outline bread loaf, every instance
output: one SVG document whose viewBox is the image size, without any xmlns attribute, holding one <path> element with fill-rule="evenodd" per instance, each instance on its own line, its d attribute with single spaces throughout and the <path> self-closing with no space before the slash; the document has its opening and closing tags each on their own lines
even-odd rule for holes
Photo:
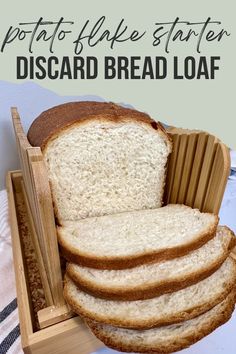
<svg viewBox="0 0 236 354">
<path fill-rule="evenodd" d="M 28 139 L 32 145 L 41 147 L 47 168 L 52 191 L 55 211 L 59 224 L 66 220 L 76 220 L 89 217 L 135 210 L 157 208 L 161 206 L 164 188 L 167 159 L 173 147 L 169 137 L 160 124 L 151 119 L 147 114 L 119 106 L 112 103 L 90 102 L 75 102 L 58 106 L 42 113 L 32 124 L 28 133 Z"/>
</svg>

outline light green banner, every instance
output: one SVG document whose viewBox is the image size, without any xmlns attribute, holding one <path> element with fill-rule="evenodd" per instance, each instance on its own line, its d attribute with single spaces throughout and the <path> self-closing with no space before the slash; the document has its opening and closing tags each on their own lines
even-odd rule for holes
<svg viewBox="0 0 236 354">
<path fill-rule="evenodd" d="M 42 0 L 38 3 L 26 0 L 5 3 L 1 11 L 0 32 L 0 44 L 2 48 L 0 55 L 0 79 L 12 82 L 20 82 L 29 81 L 31 76 L 35 82 L 62 95 L 97 95 L 109 101 L 127 103 L 142 111 L 148 112 L 154 118 L 168 124 L 188 128 L 206 130 L 216 135 L 229 146 L 236 149 L 235 96 L 235 31 L 236 27 L 235 14 L 236 7 L 234 0 L 222 2 L 200 0 L 196 2 L 184 0 L 180 1 L 147 1 L 121 0 L 116 2 L 107 0 L 97 1 L 69 1 L 63 2 Z M 37 79 L 35 76 L 38 69 L 35 64 L 38 57 L 45 57 L 45 63 L 41 62 L 46 71 L 45 78 Z M 60 71 L 63 64 L 68 73 L 60 78 L 49 78 L 50 65 Z M 51 25 L 41 24 L 35 27 L 40 18 L 44 21 L 51 21 L 56 23 Z M 18 71 L 25 79 L 17 80 L 17 57 L 27 57 L 18 59 Z M 123 34 L 112 42 L 112 37 L 125 30 Z M 62 63 L 63 57 L 69 57 L 69 63 Z M 97 65 L 97 78 L 92 78 Z M 32 58 L 31 75 L 29 61 L 30 55 Z M 56 33 L 57 21 L 64 21 L 59 24 Z M 81 55 L 83 59 L 73 59 Z M 27 65 L 28 74 L 24 71 Z M 172 23 L 178 19 L 174 27 Z"/>
</svg>

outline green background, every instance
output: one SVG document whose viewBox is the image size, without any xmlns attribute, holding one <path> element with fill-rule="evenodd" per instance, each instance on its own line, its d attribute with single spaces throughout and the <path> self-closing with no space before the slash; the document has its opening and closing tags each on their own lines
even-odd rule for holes
<svg viewBox="0 0 236 354">
<path fill-rule="evenodd" d="M 178 55 L 180 63 L 185 56 L 192 55 L 198 57 L 194 45 L 186 44 L 174 45 L 170 55 L 164 53 L 163 47 L 152 47 L 151 35 L 153 31 L 155 22 L 173 21 L 177 16 L 182 20 L 197 21 L 205 21 L 209 15 L 214 20 L 221 20 L 223 27 L 230 32 L 231 36 L 218 43 L 203 44 L 201 55 L 212 56 L 221 56 L 220 69 L 216 74 L 216 80 L 173 80 L 170 74 L 167 80 L 104 80 L 101 74 L 97 80 L 34 80 L 39 84 L 62 95 L 86 95 L 91 94 L 100 96 L 109 101 L 128 103 L 140 110 L 148 112 L 154 118 L 172 125 L 189 128 L 206 130 L 216 135 L 232 148 L 236 149 L 235 128 L 236 128 L 235 117 L 235 32 L 236 26 L 235 15 L 236 11 L 235 0 L 223 1 L 208 1 L 204 0 L 194 1 L 150 1 L 120 0 L 116 2 L 107 0 L 95 1 L 46 1 L 35 2 L 27 1 L 4 2 L 4 7 L 1 11 L 0 32 L 1 43 L 9 25 L 15 25 L 19 22 L 36 21 L 41 15 L 44 19 L 57 20 L 62 16 L 67 20 L 72 20 L 76 23 L 73 27 L 73 39 L 87 19 L 93 21 L 106 14 L 108 27 L 115 28 L 122 17 L 131 28 L 149 31 L 146 39 L 133 44 L 129 42 L 115 46 L 115 50 L 111 50 L 106 42 L 84 51 L 82 55 L 90 55 L 97 56 L 102 65 L 104 55 L 146 56 L 165 55 L 170 63 L 174 55 Z M 0 54 L 0 79 L 16 83 L 16 55 L 27 55 L 27 42 L 14 42 L 5 52 Z M 70 40 L 63 42 L 63 46 L 55 45 L 55 55 L 59 56 L 66 55 L 73 56 L 73 47 Z M 34 54 L 48 56 L 47 45 L 38 44 Z"/>
</svg>

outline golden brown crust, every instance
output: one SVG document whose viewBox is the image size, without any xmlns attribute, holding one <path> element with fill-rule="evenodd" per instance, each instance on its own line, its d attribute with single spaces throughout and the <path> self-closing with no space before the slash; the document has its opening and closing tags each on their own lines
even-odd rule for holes
<svg viewBox="0 0 236 354">
<path fill-rule="evenodd" d="M 232 315 L 235 305 L 235 291 L 234 289 L 228 297 L 225 305 L 223 309 L 217 314 L 213 320 L 210 320 L 201 327 L 200 331 L 193 330 L 191 334 L 179 336 L 174 338 L 168 338 L 168 342 L 157 345 L 152 345 L 148 346 L 144 343 L 135 345 L 123 342 L 122 343 L 122 339 L 118 340 L 118 339 L 108 335 L 94 322 L 88 319 L 86 321 L 89 327 L 98 339 L 102 341 L 106 345 L 111 348 L 117 350 L 124 352 L 152 353 L 162 354 L 170 353 L 184 349 L 195 343 L 212 332 L 218 327 L 228 321 Z"/>
<path fill-rule="evenodd" d="M 57 136 L 67 128 L 75 124 L 80 124 L 87 121 L 95 119 L 100 119 L 112 122 L 124 122 L 131 119 L 147 124 L 154 129 L 162 133 L 171 145 L 172 141 L 170 137 L 163 128 L 161 124 L 150 118 L 150 116 L 145 113 L 132 109 L 123 107 L 113 103 L 88 101 L 83 101 L 81 102 L 71 102 L 56 106 L 40 114 L 39 117 L 34 120 L 28 132 L 28 139 L 32 146 L 39 146 L 43 151 L 49 141 Z"/>
<path fill-rule="evenodd" d="M 78 264 L 79 265 L 103 270 L 107 269 L 111 269 L 115 270 L 132 268 L 140 265 L 153 262 L 157 262 L 174 258 L 180 257 L 192 251 L 201 247 L 207 242 L 214 237 L 217 227 L 219 219 L 215 214 L 215 221 L 213 225 L 209 227 L 207 231 L 198 235 L 195 240 L 190 243 L 187 243 L 183 245 L 171 248 L 164 249 L 157 251 L 129 256 L 121 257 L 101 257 L 85 255 L 77 248 L 67 245 L 60 233 L 60 226 L 57 230 L 58 237 L 58 241 L 60 245 L 60 249 L 62 254 L 67 261 Z"/>
<path fill-rule="evenodd" d="M 106 299 L 115 300 L 141 300 L 148 299 L 167 293 L 179 290 L 196 283 L 204 279 L 214 273 L 223 263 L 226 259 L 230 252 L 235 245 L 236 241 L 236 237 L 231 235 L 231 240 L 227 249 L 224 250 L 224 254 L 207 268 L 199 270 L 198 272 L 192 273 L 187 276 L 181 277 L 175 280 L 164 281 L 154 284 L 144 285 L 141 287 L 134 287 L 131 289 L 127 289 L 123 287 L 117 288 L 115 289 L 111 287 L 109 288 L 101 285 L 88 281 L 82 277 L 76 272 L 71 264 L 67 264 L 67 273 L 72 280 L 74 281 L 78 288 L 94 296 Z"/>
<path fill-rule="evenodd" d="M 134 319 L 130 320 L 124 317 L 116 318 L 105 315 L 98 315 L 91 311 L 87 310 L 81 305 L 71 296 L 69 288 L 68 275 L 66 275 L 65 280 L 64 291 L 64 295 L 65 299 L 75 313 L 90 320 L 118 327 L 122 327 L 132 329 L 138 329 L 143 330 L 166 325 L 173 324 L 185 321 L 191 319 L 200 315 L 206 312 L 224 300 L 232 290 L 235 284 L 232 282 L 226 285 L 222 293 L 218 295 L 213 299 L 209 302 L 203 303 L 201 305 L 193 307 L 190 309 L 181 311 L 177 313 L 173 313 L 161 319 L 157 319 L 154 313 L 152 318 L 144 320 L 142 319 Z M 235 272 L 236 274 L 236 263 L 234 263 Z"/>
</svg>

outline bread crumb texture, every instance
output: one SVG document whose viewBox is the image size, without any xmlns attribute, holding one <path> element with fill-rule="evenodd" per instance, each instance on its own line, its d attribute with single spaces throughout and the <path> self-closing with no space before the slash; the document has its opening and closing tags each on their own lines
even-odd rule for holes
<svg viewBox="0 0 236 354">
<path fill-rule="evenodd" d="M 79 250 L 85 255 L 100 257 L 123 257 L 131 255 L 145 254 L 158 251 L 169 248 L 169 249 L 193 242 L 204 235 L 213 234 L 216 228 L 217 220 L 215 215 L 207 213 L 202 213 L 197 209 L 193 209 L 183 205 L 172 204 L 158 209 L 136 211 L 100 217 L 90 218 L 76 222 L 64 222 L 63 227 L 59 228 L 60 239 L 63 239 L 63 246 L 73 247 Z"/>
<path fill-rule="evenodd" d="M 54 203 L 56 207 L 59 220 L 76 220 L 83 218 L 117 213 L 130 210 L 157 208 L 161 206 L 164 187 L 165 170 L 168 155 L 171 151 L 171 145 L 167 137 L 162 131 L 153 129 L 151 125 L 141 122 L 133 121 L 119 122 L 115 123 L 100 119 L 87 121 L 82 124 L 73 125 L 63 130 L 49 141 L 44 151 L 44 155 L 52 188 Z"/>
</svg>

